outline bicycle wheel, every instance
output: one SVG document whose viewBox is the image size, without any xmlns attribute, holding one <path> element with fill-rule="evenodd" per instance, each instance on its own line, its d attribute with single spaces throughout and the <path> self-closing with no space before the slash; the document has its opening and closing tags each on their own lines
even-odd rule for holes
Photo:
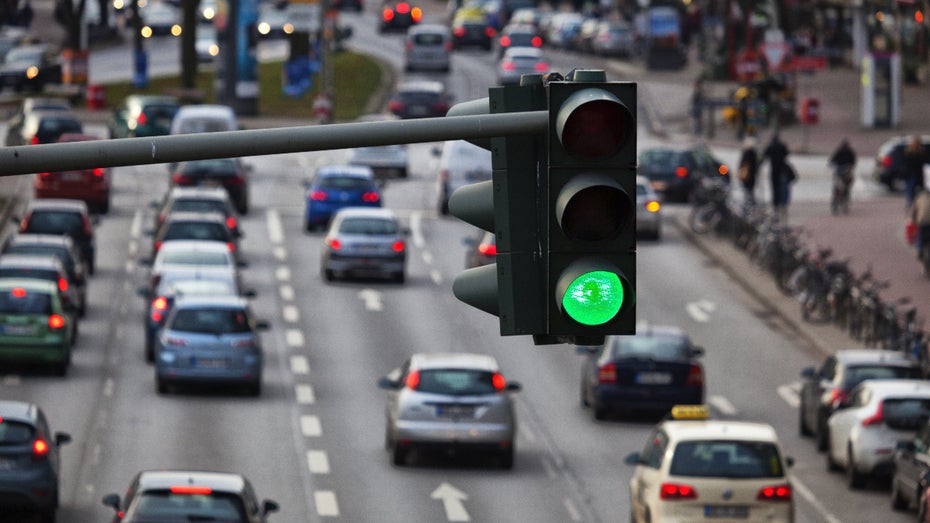
<svg viewBox="0 0 930 523">
<path fill-rule="evenodd" d="M 704 234 L 715 228 L 720 219 L 719 213 L 714 203 L 708 203 L 696 206 L 693 208 L 689 217 L 689 225 L 693 232 L 700 234 Z"/>
</svg>

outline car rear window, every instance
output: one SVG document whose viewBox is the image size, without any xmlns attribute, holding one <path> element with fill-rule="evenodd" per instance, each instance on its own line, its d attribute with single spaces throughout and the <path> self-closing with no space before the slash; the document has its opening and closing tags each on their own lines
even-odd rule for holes
<svg viewBox="0 0 930 523">
<path fill-rule="evenodd" d="M 680 441 L 675 447 L 669 473 L 676 476 L 739 478 L 775 478 L 784 476 L 777 447 L 769 442 L 707 440 L 703 441 Z"/>
<path fill-rule="evenodd" d="M 56 270 L 50 269 L 42 269 L 26 267 L 0 267 L 0 278 L 15 277 L 34 278 L 57 283 L 59 276 Z"/>
<path fill-rule="evenodd" d="M 900 430 L 916 430 L 924 424 L 930 417 L 930 399 L 922 398 L 890 398 L 882 401 L 882 406 L 881 410 L 882 418 L 889 427 Z"/>
<path fill-rule="evenodd" d="M 347 218 L 342 221 L 339 227 L 339 232 L 347 234 L 380 235 L 395 235 L 398 231 L 397 225 L 393 220 L 372 218 Z"/>
<path fill-rule="evenodd" d="M 191 199 L 177 199 L 171 205 L 170 212 L 218 212 L 226 215 L 228 208 L 222 200 L 205 199 L 201 200 Z"/>
<path fill-rule="evenodd" d="M 453 395 L 471 395 L 490 394 L 498 392 L 493 383 L 493 373 L 485 371 L 466 369 L 428 369 L 420 371 L 420 379 L 417 387 L 418 391 L 438 394 Z"/>
<path fill-rule="evenodd" d="M 14 244 L 7 247 L 4 252 L 11 254 L 46 255 L 55 256 L 59 258 L 67 271 L 73 271 L 75 260 L 66 249 L 51 245 L 44 245 Z"/>
<path fill-rule="evenodd" d="M 327 176 L 319 179 L 319 187 L 327 189 L 350 190 L 364 190 L 373 186 L 372 181 L 365 178 L 350 176 Z"/>
<path fill-rule="evenodd" d="M 231 131 L 232 129 L 228 120 L 224 119 L 195 118 L 182 120 L 179 126 L 179 132 L 182 134 L 208 132 Z"/>
<path fill-rule="evenodd" d="M 206 160 L 198 160 L 186 162 L 180 170 L 185 174 L 190 175 L 195 175 L 203 173 L 213 174 L 230 173 L 234 173 L 238 170 L 234 159 L 208 159 Z"/>
<path fill-rule="evenodd" d="M 60 211 L 32 211 L 28 217 L 25 232 L 41 234 L 56 234 L 83 235 L 84 224 L 82 215 L 76 212 Z"/>
<path fill-rule="evenodd" d="M 165 264 L 194 265 L 216 265 L 225 266 L 230 264 L 230 259 L 225 253 L 219 252 L 185 251 L 176 251 L 172 252 L 164 252 L 161 262 Z"/>
<path fill-rule="evenodd" d="M 920 370 L 917 366 L 910 367 L 906 366 L 876 365 L 869 366 L 849 366 L 844 374 L 844 388 L 851 389 L 866 379 L 921 379 Z"/>
<path fill-rule="evenodd" d="M 9 314 L 52 314 L 52 300 L 49 294 L 40 292 L 27 290 L 20 288 L 16 288 L 0 291 L 0 313 Z"/>
<path fill-rule="evenodd" d="M 171 119 L 177 111 L 178 107 L 173 105 L 156 105 L 147 105 L 143 111 L 147 118 L 154 119 Z"/>
<path fill-rule="evenodd" d="M 668 336 L 627 336 L 614 338 L 612 349 L 612 358 L 633 358 L 642 357 L 650 359 L 683 359 L 688 358 L 688 344 L 684 338 Z"/>
<path fill-rule="evenodd" d="M 230 282 L 219 280 L 183 280 L 167 283 L 167 289 L 159 289 L 159 293 L 164 293 L 177 296 L 210 295 L 235 295 L 235 290 L 233 286 Z"/>
<path fill-rule="evenodd" d="M 28 424 L 20 422 L 8 420 L 0 420 L 0 446 L 5 445 L 17 445 L 29 442 L 33 439 L 35 432 L 34 427 Z"/>
<path fill-rule="evenodd" d="M 443 45 L 445 39 L 443 35 L 438 33 L 421 33 L 413 36 L 412 40 L 415 44 L 420 45 Z"/>
<path fill-rule="evenodd" d="M 198 521 L 225 522 L 248 522 L 242 501 L 238 496 L 226 493 L 195 494 L 173 493 L 168 490 L 158 490 L 156 491 L 145 491 L 139 494 L 132 504 L 129 514 L 133 521 L 168 523 Z"/>
<path fill-rule="evenodd" d="M 40 121 L 38 132 L 41 134 L 54 134 L 75 133 L 79 133 L 83 132 L 82 126 L 80 122 L 76 120 L 68 118 L 64 119 L 54 118 L 45 118 Z"/>
<path fill-rule="evenodd" d="M 241 309 L 215 308 L 184 308 L 177 311 L 170 324 L 170 329 L 183 332 L 200 333 L 247 333 L 251 331 L 246 313 Z"/>
<path fill-rule="evenodd" d="M 168 225 L 161 239 L 165 241 L 170 240 L 179 240 L 183 239 L 217 241 L 229 241 L 229 230 L 224 224 L 207 222 L 173 222 Z"/>
</svg>

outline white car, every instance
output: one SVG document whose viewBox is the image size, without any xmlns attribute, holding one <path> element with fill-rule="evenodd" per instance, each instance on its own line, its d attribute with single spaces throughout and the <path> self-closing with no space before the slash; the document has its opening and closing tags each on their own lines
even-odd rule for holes
<svg viewBox="0 0 930 523">
<path fill-rule="evenodd" d="M 238 130 L 239 126 L 236 115 L 232 107 L 219 104 L 194 104 L 182 106 L 176 113 L 172 121 L 170 135 L 205 132 L 226 131 Z"/>
<path fill-rule="evenodd" d="M 843 401 L 827 421 L 827 465 L 830 470 L 845 469 L 848 486 L 855 489 L 864 487 L 868 479 L 873 476 L 888 476 L 892 473 L 894 452 L 898 441 L 912 438 L 922 423 L 930 417 L 930 381 L 905 379 L 870 379 L 862 382 L 851 391 L 847 400 Z"/>
<path fill-rule="evenodd" d="M 669 523 L 718 520 L 738 521 L 794 522 L 793 483 L 787 469 L 794 461 L 784 456 L 779 440 L 773 427 L 764 423 L 707 419 L 707 408 L 703 406 L 675 406 L 671 412 L 671 418 L 658 424 L 648 438 L 643 452 L 628 455 L 625 463 L 636 466 L 630 482 L 630 521 Z"/>
<path fill-rule="evenodd" d="M 445 142 L 441 150 L 433 150 L 434 155 L 440 156 L 439 165 L 439 175 L 437 179 L 438 210 L 441 215 L 447 215 L 449 211 L 448 205 L 449 199 L 455 190 L 465 185 L 490 180 L 492 171 L 491 152 L 479 146 L 463 140 L 452 140 Z"/>
<path fill-rule="evenodd" d="M 225 242 L 196 240 L 172 240 L 163 244 L 159 250 L 152 263 L 149 285 L 147 289 L 140 289 L 141 293 L 151 295 L 158 287 L 162 274 L 175 269 L 181 269 L 188 270 L 195 267 L 227 268 L 238 273 L 237 268 L 245 266 L 244 262 L 238 262 L 235 254 Z M 242 288 L 240 281 L 237 287 Z"/>
<path fill-rule="evenodd" d="M 661 238 L 661 204 L 658 196 L 652 188 L 648 179 L 644 176 L 636 176 L 636 228 L 637 236 L 657 241 Z"/>
</svg>

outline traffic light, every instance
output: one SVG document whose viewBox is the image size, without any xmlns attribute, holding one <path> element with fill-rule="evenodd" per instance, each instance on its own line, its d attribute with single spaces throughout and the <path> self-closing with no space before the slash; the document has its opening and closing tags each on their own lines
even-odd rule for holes
<svg viewBox="0 0 930 523">
<path fill-rule="evenodd" d="M 546 196 L 547 229 L 546 290 L 548 324 L 545 336 L 537 336 L 537 343 L 571 342 L 578 344 L 599 344 L 607 334 L 635 334 L 635 302 L 636 246 L 635 225 L 636 131 L 636 84 L 632 82 L 606 82 L 605 72 L 597 70 L 575 70 L 570 81 L 549 82 L 548 87 L 549 126 L 547 139 L 548 177 Z"/>
</svg>

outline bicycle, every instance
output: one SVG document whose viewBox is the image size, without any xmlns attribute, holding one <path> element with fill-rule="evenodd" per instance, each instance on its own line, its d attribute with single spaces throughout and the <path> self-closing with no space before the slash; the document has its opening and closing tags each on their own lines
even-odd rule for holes
<svg viewBox="0 0 930 523">
<path fill-rule="evenodd" d="M 728 203 L 730 188 L 725 182 L 709 177 L 701 179 L 695 190 L 692 210 L 689 216 L 689 225 L 692 231 L 698 234 L 704 234 L 712 230 L 719 230 L 718 227 L 732 215 Z"/>
<path fill-rule="evenodd" d="M 836 215 L 840 213 L 848 214 L 851 190 L 852 185 L 854 181 L 853 169 L 853 165 L 839 165 L 835 167 L 832 179 L 831 210 L 832 214 Z"/>
</svg>

